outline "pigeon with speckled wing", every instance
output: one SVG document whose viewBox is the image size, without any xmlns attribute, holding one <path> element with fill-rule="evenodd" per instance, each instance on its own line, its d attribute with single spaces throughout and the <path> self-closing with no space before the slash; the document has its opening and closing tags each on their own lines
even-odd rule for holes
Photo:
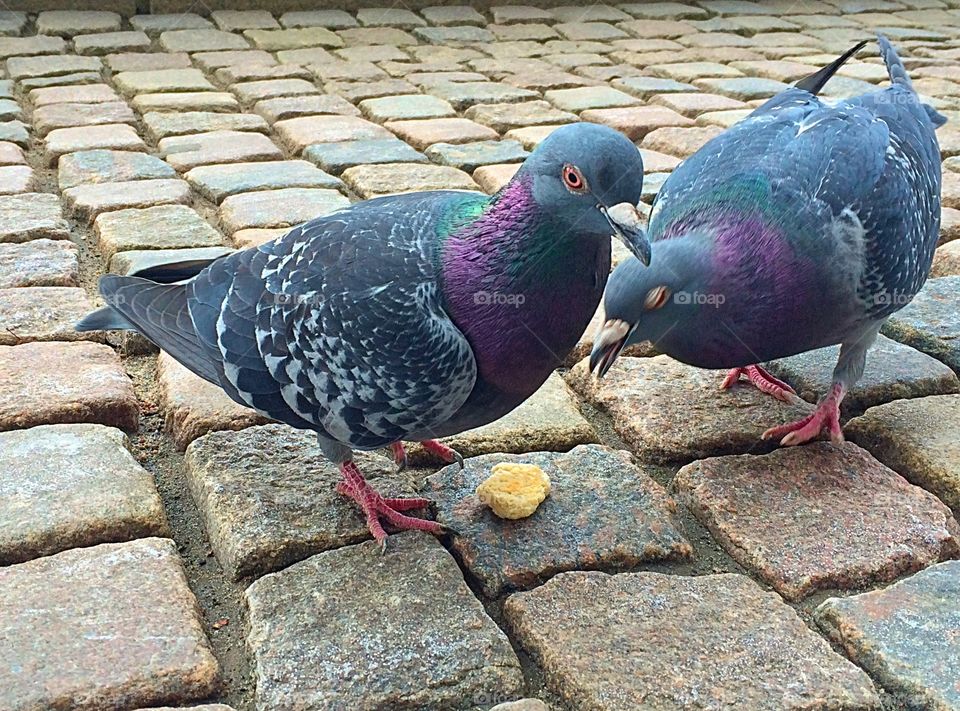
<svg viewBox="0 0 960 711">
<path fill-rule="evenodd" d="M 686 363 L 703 368 L 732 368 L 722 386 L 729 387 L 743 374 L 762 390 L 788 402 L 797 398 L 790 386 L 767 373 L 758 363 L 834 344 L 842 345 L 831 389 L 810 416 L 764 433 L 788 445 L 809 441 L 825 431 L 834 441 L 842 441 L 838 404 L 864 371 L 866 353 L 884 321 L 912 299 L 927 278 L 939 232 L 941 168 L 935 129 L 945 121 L 933 108 L 921 103 L 893 47 L 881 36 L 877 37 L 892 85 L 882 90 L 828 104 L 815 97 L 826 81 L 863 43 L 827 67 L 775 97 L 682 163 L 664 184 L 652 209 L 649 231 L 652 255 L 649 269 L 632 259 L 618 266 L 607 285 L 604 323 L 595 343 L 590 365 L 602 376 L 626 344 L 649 340 L 661 351 Z"/>
<path fill-rule="evenodd" d="M 354 451 L 390 446 L 400 462 L 405 457 L 401 440 L 422 441 L 427 449 L 452 462 L 460 456 L 434 440 L 497 420 L 534 393 L 577 342 L 599 302 L 610 268 L 610 236 L 617 233 L 640 258 L 649 259 L 647 238 L 634 227 L 644 174 L 638 150 L 624 135 L 600 125 L 576 124 L 558 129 L 538 146 L 511 181 L 495 196 L 451 190 L 404 194 L 364 201 L 297 227 L 275 241 L 193 267 L 193 278 L 177 283 L 162 283 L 184 277 L 190 266 L 166 265 L 137 276 L 104 276 L 99 287 L 109 305 L 82 320 L 77 329 L 135 328 L 202 378 L 221 386 L 232 399 L 291 426 L 316 431 L 322 451 L 340 467 L 343 478 L 337 489 L 360 504 L 372 534 L 384 545 L 386 538 L 381 519 L 398 528 L 442 532 L 438 524 L 402 513 L 429 504 L 425 499 L 385 499 L 368 485 L 352 460 Z"/>
</svg>

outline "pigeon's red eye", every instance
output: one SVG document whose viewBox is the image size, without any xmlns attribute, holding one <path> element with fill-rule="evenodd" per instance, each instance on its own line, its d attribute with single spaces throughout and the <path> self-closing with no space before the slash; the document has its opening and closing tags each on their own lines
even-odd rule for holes
<svg viewBox="0 0 960 711">
<path fill-rule="evenodd" d="M 562 171 L 562 176 L 564 183 L 569 190 L 576 192 L 583 192 L 586 188 L 586 182 L 582 174 L 578 168 L 569 164 L 565 164 Z"/>
</svg>

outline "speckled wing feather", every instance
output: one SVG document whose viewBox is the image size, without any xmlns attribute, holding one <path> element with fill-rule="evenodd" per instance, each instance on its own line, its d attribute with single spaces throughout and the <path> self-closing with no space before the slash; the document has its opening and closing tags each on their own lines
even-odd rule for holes
<svg viewBox="0 0 960 711">
<path fill-rule="evenodd" d="M 276 419 L 316 430 L 355 448 L 375 448 L 443 423 L 463 404 L 476 382 L 476 364 L 469 343 L 444 312 L 439 287 L 435 251 L 451 203 L 487 198 L 449 191 L 429 195 L 399 196 L 370 201 L 309 222 L 276 241 L 219 261 L 190 284 L 190 312 L 204 347 L 222 357 L 223 385 L 232 397 Z"/>
</svg>

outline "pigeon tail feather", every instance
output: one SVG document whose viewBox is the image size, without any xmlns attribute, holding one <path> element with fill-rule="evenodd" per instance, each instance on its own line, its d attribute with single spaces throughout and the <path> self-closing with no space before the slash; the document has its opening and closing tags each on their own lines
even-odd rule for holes
<svg viewBox="0 0 960 711">
<path fill-rule="evenodd" d="M 877 39 L 881 54 L 888 72 L 889 79 L 894 86 L 901 86 L 915 94 L 915 90 L 905 67 L 894 48 L 886 37 L 878 32 Z M 921 104 L 935 128 L 944 125 L 948 120 L 929 104 Z"/>
<path fill-rule="evenodd" d="M 828 81 L 852 56 L 866 45 L 869 40 L 865 40 L 860 42 L 835 60 L 835 61 L 814 73 L 803 78 L 796 82 L 795 87 L 801 89 L 805 90 L 816 96 Z"/>
</svg>

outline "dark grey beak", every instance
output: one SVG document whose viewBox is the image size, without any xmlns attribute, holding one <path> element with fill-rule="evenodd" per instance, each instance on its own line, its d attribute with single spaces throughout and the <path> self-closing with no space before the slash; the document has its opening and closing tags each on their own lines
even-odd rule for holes
<svg viewBox="0 0 960 711">
<path fill-rule="evenodd" d="M 629 324 L 621 320 L 609 320 L 603 324 L 595 339 L 589 362 L 590 370 L 598 378 L 602 378 L 614 363 L 625 346 L 633 327 Z"/>
<path fill-rule="evenodd" d="M 623 202 L 611 207 L 600 205 L 599 208 L 606 218 L 615 235 L 645 266 L 649 266 L 651 255 L 650 244 L 641 225 L 642 217 L 635 206 L 627 202 Z"/>
</svg>

